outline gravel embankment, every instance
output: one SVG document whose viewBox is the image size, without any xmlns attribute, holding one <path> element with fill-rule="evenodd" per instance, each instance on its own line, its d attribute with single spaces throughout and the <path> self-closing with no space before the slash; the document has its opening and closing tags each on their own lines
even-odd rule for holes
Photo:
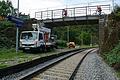
<svg viewBox="0 0 120 80">
<path fill-rule="evenodd" d="M 116 76 L 113 69 L 112 69 L 104 62 L 100 56 L 97 55 L 99 54 L 95 54 L 98 52 L 94 52 L 92 53 L 91 51 L 91 53 L 87 55 L 87 56 L 84 60 L 79 69 L 75 77 L 75 80 L 119 80 Z"/>
</svg>

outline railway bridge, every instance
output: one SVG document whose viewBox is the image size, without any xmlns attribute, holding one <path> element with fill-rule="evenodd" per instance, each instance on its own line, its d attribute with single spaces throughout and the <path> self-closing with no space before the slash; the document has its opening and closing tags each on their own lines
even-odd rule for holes
<svg viewBox="0 0 120 80">
<path fill-rule="evenodd" d="M 97 10 L 97 6 L 85 6 L 83 7 L 77 7 L 69 8 L 61 9 L 49 10 L 37 12 L 35 12 L 35 18 L 39 21 L 41 21 L 45 23 L 45 25 L 51 26 L 53 27 L 71 25 L 79 25 L 86 24 L 87 21 L 87 24 L 92 24 L 90 25 L 94 24 L 98 24 L 99 22 L 99 17 L 101 17 L 97 14 L 100 14 L 95 10 Z M 106 5 L 98 5 L 101 6 L 102 11 L 101 13 L 102 17 L 104 17 L 108 14 L 111 13 L 111 5 L 110 4 Z M 66 10 L 67 12 L 66 16 L 65 14 L 64 16 L 64 12 L 62 11 Z"/>
<path fill-rule="evenodd" d="M 106 23 L 107 19 L 107 15 L 111 13 L 112 9 L 111 11 L 111 5 L 109 4 L 107 5 L 99 5 L 99 7 L 102 9 L 100 15 L 98 11 L 97 12 L 98 6 L 98 5 L 94 6 L 90 6 L 76 7 L 66 8 L 62 9 L 48 10 L 37 12 L 35 12 L 35 17 L 37 20 L 37 22 L 44 22 L 44 24 L 48 27 L 52 28 L 53 27 L 65 26 L 76 25 L 92 25 L 97 24 L 99 29 L 99 45 L 101 50 L 101 45 L 103 44 L 104 36 L 104 27 Z"/>
</svg>

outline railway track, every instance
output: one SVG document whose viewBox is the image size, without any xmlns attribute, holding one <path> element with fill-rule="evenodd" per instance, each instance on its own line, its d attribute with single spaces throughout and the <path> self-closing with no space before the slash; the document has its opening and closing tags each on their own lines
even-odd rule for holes
<svg viewBox="0 0 120 80">
<path fill-rule="evenodd" d="M 84 58 L 89 52 L 93 50 L 94 49 L 86 49 L 88 50 L 83 49 L 81 50 L 77 50 L 69 52 L 69 55 L 68 53 L 66 54 L 55 58 L 44 62 L 37 65 L 28 69 L 26 69 L 22 71 L 12 74 L 5 76 L 1 78 L 0 79 L 1 80 L 39 80 L 43 79 L 47 80 L 45 79 L 50 80 L 72 80 L 74 75 L 75 75 L 77 69 Z"/>
<path fill-rule="evenodd" d="M 82 62 L 86 55 L 94 49 L 89 49 L 82 52 L 79 52 L 76 54 L 68 58 L 67 58 L 64 60 L 58 63 L 53 66 L 53 65 L 47 69 L 41 72 L 36 74 L 37 75 L 31 78 L 28 79 L 31 80 L 73 80 L 75 75 L 76 75 L 77 71 L 77 70 Z"/>
</svg>

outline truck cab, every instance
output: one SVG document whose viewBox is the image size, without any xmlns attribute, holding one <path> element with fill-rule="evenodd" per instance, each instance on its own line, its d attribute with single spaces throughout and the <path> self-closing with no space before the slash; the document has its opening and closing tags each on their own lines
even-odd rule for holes
<svg viewBox="0 0 120 80">
<path fill-rule="evenodd" d="M 24 31 L 21 33 L 20 40 L 20 49 L 25 50 L 32 50 L 43 49 L 45 47 L 44 36 L 43 38 L 44 34 L 43 32 L 39 32 L 38 34 L 38 31 Z"/>
<path fill-rule="evenodd" d="M 50 39 L 52 38 L 50 38 L 51 34 L 51 30 L 42 26 L 40 26 L 37 24 L 33 24 L 34 30 L 32 31 L 25 31 L 21 32 L 20 39 L 20 48 L 18 48 L 24 51 L 29 50 L 44 50 L 50 48 L 52 48 L 54 44 L 52 43 Z"/>
</svg>

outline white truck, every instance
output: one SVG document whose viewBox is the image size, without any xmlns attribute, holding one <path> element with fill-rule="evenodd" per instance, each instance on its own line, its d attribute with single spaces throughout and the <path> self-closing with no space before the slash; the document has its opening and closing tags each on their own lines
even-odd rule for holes
<svg viewBox="0 0 120 80">
<path fill-rule="evenodd" d="M 49 29 L 42 26 L 44 25 L 34 24 L 32 26 L 34 30 L 32 31 L 23 31 L 20 36 L 20 44 L 19 42 L 20 46 L 19 45 L 20 48 L 19 49 L 24 51 L 33 50 L 44 50 L 42 51 L 47 50 L 51 48 L 54 48 L 55 44 L 53 43 L 56 43 L 51 40 L 51 29 Z"/>
</svg>

